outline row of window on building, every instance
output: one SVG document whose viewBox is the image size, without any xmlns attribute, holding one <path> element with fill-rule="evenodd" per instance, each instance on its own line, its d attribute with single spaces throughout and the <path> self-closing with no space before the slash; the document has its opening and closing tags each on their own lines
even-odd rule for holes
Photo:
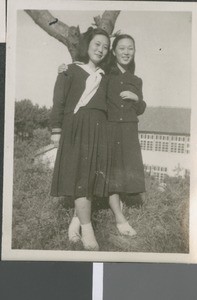
<svg viewBox="0 0 197 300">
<path fill-rule="evenodd" d="M 168 175 L 168 171 L 167 167 L 156 166 L 152 165 L 144 165 L 144 171 L 152 176 L 154 176 L 160 183 L 164 182 L 165 177 Z M 181 176 L 188 176 L 190 175 L 190 171 L 188 169 L 184 169 Z M 179 172 L 175 172 L 174 176 L 180 176 Z"/>
<path fill-rule="evenodd" d="M 152 176 L 154 176 L 159 182 L 163 182 L 167 174 L 167 167 L 156 166 L 152 165 L 144 165 L 144 171 Z"/>
<path fill-rule="evenodd" d="M 142 150 L 157 151 L 167 152 L 182 153 L 189 153 L 190 143 L 189 144 L 190 138 L 191 137 L 185 136 L 180 136 L 164 135 L 150 134 L 146 134 L 140 133 L 139 136 L 141 148 Z"/>
<path fill-rule="evenodd" d="M 140 138 L 145 139 L 149 139 L 164 140 L 181 141 L 185 141 L 189 142 L 190 141 L 190 137 L 188 136 L 180 136 L 159 134 L 151 134 L 141 133 L 140 136 Z"/>
</svg>

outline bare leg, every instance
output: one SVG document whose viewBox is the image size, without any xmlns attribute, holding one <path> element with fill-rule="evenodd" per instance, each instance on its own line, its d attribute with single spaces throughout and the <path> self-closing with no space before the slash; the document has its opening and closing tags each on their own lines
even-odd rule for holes
<svg viewBox="0 0 197 300">
<path fill-rule="evenodd" d="M 131 227 L 124 216 L 122 212 L 121 206 L 121 202 L 118 194 L 114 194 L 109 197 L 109 204 L 115 216 L 116 224 L 117 227 L 120 233 L 120 234 L 125 235 L 133 236 L 136 235 L 136 231 Z"/>
<path fill-rule="evenodd" d="M 83 245 L 86 250 L 94 251 L 98 251 L 99 249 L 99 247 L 95 237 L 93 228 L 91 222 L 91 201 L 86 198 L 87 197 L 83 197 L 75 200 L 75 203 L 76 213 L 79 219 L 81 226 L 82 234 L 82 238 L 81 238 Z"/>
<path fill-rule="evenodd" d="M 76 214 L 78 216 L 81 225 L 90 223 L 91 221 L 91 201 L 89 200 L 85 197 L 80 197 L 82 198 L 78 198 L 75 200 L 75 204 Z"/>
<path fill-rule="evenodd" d="M 112 210 L 114 214 L 116 221 L 117 224 L 122 223 L 128 222 L 127 221 L 122 212 L 120 200 L 120 198 L 118 194 L 114 194 L 109 197 L 109 203 L 110 207 Z"/>
</svg>

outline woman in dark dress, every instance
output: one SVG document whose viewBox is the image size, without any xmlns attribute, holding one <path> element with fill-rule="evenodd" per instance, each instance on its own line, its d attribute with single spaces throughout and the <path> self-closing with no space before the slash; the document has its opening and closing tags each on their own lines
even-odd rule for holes
<svg viewBox="0 0 197 300">
<path fill-rule="evenodd" d="M 121 234 L 132 236 L 136 234 L 135 230 L 131 227 L 122 213 L 120 197 L 121 194 L 132 194 L 141 193 L 145 191 L 144 171 L 140 146 L 138 138 L 138 120 L 137 116 L 144 112 L 146 104 L 143 100 L 142 87 L 142 80 L 134 75 L 135 65 L 134 59 L 135 55 L 135 41 L 130 35 L 123 34 L 116 37 L 112 45 L 112 54 L 113 56 L 111 68 L 108 77 L 107 99 L 108 115 L 108 123 L 111 160 L 109 183 L 109 194 L 110 192 L 109 203 L 111 208 L 115 216 L 117 228 Z"/>
<path fill-rule="evenodd" d="M 108 189 L 109 195 L 109 204 L 115 216 L 117 228 L 122 235 L 134 236 L 137 232 L 130 226 L 122 212 L 122 203 L 119 197 L 123 194 L 137 194 L 145 192 L 145 186 L 144 171 L 140 146 L 138 136 L 138 120 L 137 116 L 145 112 L 146 104 L 143 100 L 142 87 L 142 80 L 138 77 L 134 75 L 135 67 L 135 40 L 129 35 L 123 34 L 117 36 L 113 41 L 111 54 L 112 54 L 108 70 L 108 75 L 105 75 L 107 84 L 107 96 L 106 100 L 107 104 L 108 134 L 108 166 L 110 166 L 110 170 L 108 179 L 109 183 Z M 63 63 L 58 70 L 60 73 L 68 68 Z"/>
<path fill-rule="evenodd" d="M 68 66 L 68 70 L 58 75 L 54 89 L 53 106 L 51 116 L 52 142 L 58 146 L 57 158 L 55 164 L 51 191 L 51 195 L 56 197 L 63 196 L 69 196 L 73 198 L 76 214 L 71 223 L 68 232 L 70 241 L 75 241 L 79 239 L 79 228 L 81 225 L 81 238 L 83 245 L 86 250 L 98 250 L 99 247 L 95 237 L 91 222 L 91 201 L 94 196 L 102 197 L 107 196 L 108 190 L 106 182 L 107 164 L 107 142 L 106 105 L 106 95 L 105 82 L 102 78 L 104 71 L 99 67 L 106 58 L 109 51 L 110 43 L 109 37 L 105 31 L 98 29 L 91 29 L 86 35 L 83 41 L 83 46 L 79 54 L 78 61 Z"/>
</svg>

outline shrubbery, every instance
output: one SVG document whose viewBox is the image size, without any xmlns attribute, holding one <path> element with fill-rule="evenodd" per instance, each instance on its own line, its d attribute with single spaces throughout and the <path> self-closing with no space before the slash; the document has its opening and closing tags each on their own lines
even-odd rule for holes
<svg viewBox="0 0 197 300">
<path fill-rule="evenodd" d="M 43 129 L 45 128 L 49 128 L 49 120 L 50 112 L 51 110 L 46 108 L 45 106 L 41 107 L 38 106 L 38 104 L 34 104 L 28 99 L 23 99 L 25 100 L 17 101 L 15 103 L 15 134 L 16 138 L 23 141 L 24 140 L 31 139 L 33 136 L 34 130 L 39 128 Z"/>
</svg>

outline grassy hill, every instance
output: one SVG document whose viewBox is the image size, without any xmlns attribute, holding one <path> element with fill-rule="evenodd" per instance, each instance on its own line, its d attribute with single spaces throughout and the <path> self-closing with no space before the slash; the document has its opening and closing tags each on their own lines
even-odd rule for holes
<svg viewBox="0 0 197 300">
<path fill-rule="evenodd" d="M 92 216 L 96 237 L 100 247 L 100 251 L 150 252 L 167 253 L 188 253 L 189 249 L 189 185 L 189 178 L 168 178 L 166 181 L 166 187 L 164 191 L 158 190 L 158 184 L 155 179 L 148 176 L 146 178 L 146 186 L 147 190 L 143 202 L 139 202 L 134 196 L 129 207 L 124 203 L 124 211 L 128 220 L 137 232 L 137 236 L 133 238 L 121 236 L 117 231 L 112 213 L 109 209 L 94 207 Z M 77 245 L 71 245 L 68 240 L 67 231 L 73 213 L 73 209 L 68 207 L 64 198 L 51 198 L 49 194 L 52 176 L 52 171 L 46 166 L 33 164 L 32 158 L 36 150 L 49 143 L 49 133 L 46 129 L 42 130 L 40 129 L 35 132 L 33 140 L 27 141 L 15 140 L 14 169 L 13 214 L 13 222 L 12 249 L 82 250 L 84 250 L 80 241 Z M 101 201 L 107 201 L 106 198 Z"/>
</svg>

